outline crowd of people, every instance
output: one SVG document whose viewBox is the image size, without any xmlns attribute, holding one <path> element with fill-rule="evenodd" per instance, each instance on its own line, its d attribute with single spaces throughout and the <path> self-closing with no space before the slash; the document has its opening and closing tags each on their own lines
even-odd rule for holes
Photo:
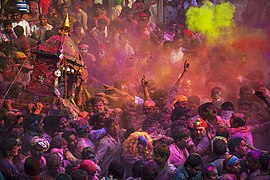
<svg viewBox="0 0 270 180">
<path fill-rule="evenodd" d="M 191 7 L 204 7 L 203 0 L 164 1 L 165 5 L 176 7 L 178 18 L 162 24 L 158 13 L 159 1 L 127 0 L 63 0 L 30 0 L 28 1 L 4 1 L 7 7 L 1 12 L 0 53 L 0 96 L 3 101 L 0 111 L 0 179 L 61 180 L 115 179 L 122 180 L 185 180 L 192 179 L 215 180 L 219 179 L 230 180 L 270 180 L 270 127 L 269 52 L 255 47 L 239 50 L 234 46 L 222 43 L 209 45 L 203 33 L 191 31 L 185 23 L 185 13 Z M 88 75 L 83 81 L 90 95 L 79 107 L 84 115 L 74 120 L 69 111 L 56 104 L 48 111 L 43 111 L 44 104 L 37 102 L 30 103 L 25 107 L 18 107 L 14 104 L 22 92 L 27 92 L 27 87 L 31 81 L 35 58 L 34 48 L 59 33 L 67 14 L 71 30 L 69 35 L 80 52 Z M 260 2 L 244 0 L 240 1 L 232 0 L 231 2 L 236 8 L 234 19 L 237 34 L 253 32 L 260 27 L 260 32 L 266 34 L 269 30 L 269 2 L 265 1 L 262 7 Z M 228 1 L 212 0 L 212 7 Z"/>
</svg>

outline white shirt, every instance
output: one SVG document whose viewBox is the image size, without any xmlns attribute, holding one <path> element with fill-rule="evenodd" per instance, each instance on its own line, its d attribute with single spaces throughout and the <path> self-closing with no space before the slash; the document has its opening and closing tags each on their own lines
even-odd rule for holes
<svg viewBox="0 0 270 180">
<path fill-rule="evenodd" d="M 27 21 L 23 19 L 22 19 L 18 22 L 20 23 L 14 22 L 12 24 L 13 29 L 14 28 L 18 25 L 23 27 L 24 31 L 24 35 L 27 37 L 31 35 L 31 31 L 30 26 L 28 22 L 29 21 Z"/>
</svg>

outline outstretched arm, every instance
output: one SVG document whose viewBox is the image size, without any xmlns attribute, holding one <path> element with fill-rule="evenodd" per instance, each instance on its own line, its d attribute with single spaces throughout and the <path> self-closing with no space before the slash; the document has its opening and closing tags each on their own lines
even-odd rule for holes
<svg viewBox="0 0 270 180">
<path fill-rule="evenodd" d="M 147 85 L 148 85 L 148 81 L 145 80 L 145 76 L 144 74 L 141 81 L 141 85 L 143 89 L 144 97 L 144 101 L 150 100 L 150 97 Z"/>
<path fill-rule="evenodd" d="M 184 74 L 187 72 L 190 65 L 187 61 L 187 59 L 184 63 L 184 68 L 182 73 L 178 79 L 177 80 L 174 86 L 178 88 L 179 88 L 180 84 L 181 85 Z"/>
<path fill-rule="evenodd" d="M 115 93 L 121 97 L 125 98 L 129 101 L 130 101 L 134 102 L 135 100 L 135 98 L 126 92 L 120 90 L 112 86 L 110 86 L 103 84 L 103 87 L 107 90 L 111 90 L 115 92 Z"/>
</svg>

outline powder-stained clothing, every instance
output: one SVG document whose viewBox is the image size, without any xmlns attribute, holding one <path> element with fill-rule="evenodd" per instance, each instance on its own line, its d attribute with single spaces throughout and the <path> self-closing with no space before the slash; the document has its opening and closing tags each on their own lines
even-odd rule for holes
<svg viewBox="0 0 270 180">
<path fill-rule="evenodd" d="M 172 144 L 169 146 L 170 150 L 170 156 L 168 160 L 168 161 L 176 167 L 183 166 L 184 164 L 184 163 L 189 155 L 189 151 L 188 153 L 187 149 L 184 149 L 184 152 L 179 149 L 175 144 Z"/>
<path fill-rule="evenodd" d="M 100 177 L 104 177 L 108 176 L 108 169 L 111 162 L 115 160 L 118 161 L 122 160 L 121 159 L 121 142 L 119 138 L 115 139 L 108 134 L 106 134 L 105 137 L 100 140 L 100 143 L 98 147 L 96 155 L 96 159 L 102 171 L 101 172 Z"/>
</svg>

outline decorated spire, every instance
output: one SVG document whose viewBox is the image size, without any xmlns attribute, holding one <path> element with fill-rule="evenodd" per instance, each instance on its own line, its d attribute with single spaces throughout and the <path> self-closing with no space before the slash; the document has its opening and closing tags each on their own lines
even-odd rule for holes
<svg viewBox="0 0 270 180">
<path fill-rule="evenodd" d="M 64 33 L 70 33 L 71 26 L 70 25 L 68 13 L 67 12 L 65 19 L 65 20 L 61 28 L 62 33 L 66 34 Z"/>
</svg>

